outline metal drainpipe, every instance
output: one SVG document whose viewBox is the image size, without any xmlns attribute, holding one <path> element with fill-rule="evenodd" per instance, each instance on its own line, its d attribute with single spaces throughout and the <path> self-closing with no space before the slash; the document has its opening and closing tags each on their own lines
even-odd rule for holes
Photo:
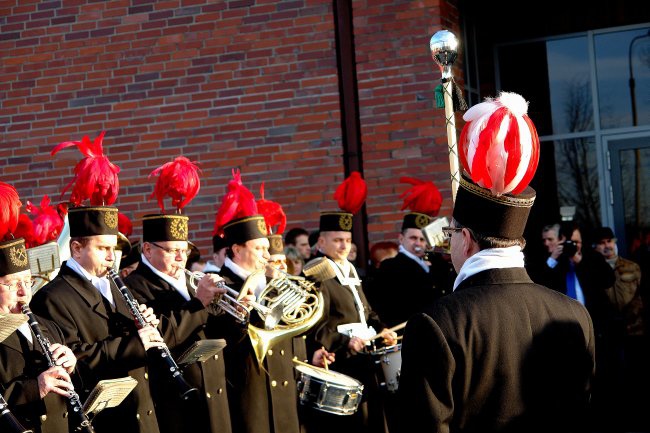
<svg viewBox="0 0 650 433">
<path fill-rule="evenodd" d="M 360 130 L 359 109 L 356 69 L 352 6 L 351 0 L 334 0 L 333 7 L 335 25 L 337 62 L 341 115 L 343 159 L 346 178 L 353 171 L 359 171 L 363 176 L 363 157 Z M 352 239 L 357 245 L 357 263 L 366 270 L 368 261 L 367 207 L 364 205 L 361 210 L 354 218 L 352 233 Z"/>
</svg>

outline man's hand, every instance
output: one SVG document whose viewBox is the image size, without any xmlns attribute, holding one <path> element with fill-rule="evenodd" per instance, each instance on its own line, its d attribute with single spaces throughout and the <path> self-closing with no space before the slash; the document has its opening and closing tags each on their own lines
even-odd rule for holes
<svg viewBox="0 0 650 433">
<path fill-rule="evenodd" d="M 146 326 L 138 330 L 139 336 L 146 351 L 154 347 L 163 347 L 165 344 L 163 339 L 157 329 L 150 326 Z"/>
<path fill-rule="evenodd" d="M 64 397 L 69 397 L 69 392 L 74 389 L 69 375 L 62 366 L 54 366 L 49 368 L 40 374 L 37 379 L 38 383 L 40 397 L 43 398 L 51 392 L 58 394 Z"/>
<path fill-rule="evenodd" d="M 326 367 L 334 362 L 335 362 L 335 354 L 331 352 L 328 352 L 326 349 L 322 348 L 314 352 L 311 362 L 313 365 L 324 368 L 328 368 Z"/>
<path fill-rule="evenodd" d="M 571 259 L 576 265 L 580 263 L 581 262 L 583 257 L 581 251 L 578 251 Z"/>
<path fill-rule="evenodd" d="M 155 328 L 156 327 L 157 327 L 160 322 L 158 318 L 156 317 L 152 308 L 150 308 L 143 304 L 139 304 L 139 309 L 146 323 L 150 325 Z"/>
<path fill-rule="evenodd" d="M 558 243 L 552 251 L 550 257 L 557 261 L 563 252 L 564 247 L 563 243 Z"/>
<path fill-rule="evenodd" d="M 384 344 L 388 346 L 396 345 L 397 341 L 397 334 L 393 331 L 390 330 L 386 328 L 382 330 L 380 334 L 383 339 Z"/>
<path fill-rule="evenodd" d="M 216 298 L 228 292 L 227 289 L 219 284 L 225 281 L 219 275 L 208 273 L 199 280 L 196 291 L 196 296 L 202 303 L 206 307 Z"/>
<path fill-rule="evenodd" d="M 77 361 L 76 357 L 70 348 L 67 347 L 58 343 L 51 343 L 50 348 L 52 353 L 52 357 L 56 365 L 64 368 L 67 373 L 72 373 L 74 370 Z"/>
<path fill-rule="evenodd" d="M 348 348 L 354 353 L 356 352 L 360 352 L 364 349 L 365 345 L 365 340 L 362 339 L 358 337 L 352 337 L 349 342 L 348 344 Z"/>
<path fill-rule="evenodd" d="M 249 285 L 247 293 L 240 299 L 241 303 L 248 308 L 252 308 L 252 304 L 256 301 L 256 297 L 254 291 L 254 287 L 250 286 Z"/>
</svg>

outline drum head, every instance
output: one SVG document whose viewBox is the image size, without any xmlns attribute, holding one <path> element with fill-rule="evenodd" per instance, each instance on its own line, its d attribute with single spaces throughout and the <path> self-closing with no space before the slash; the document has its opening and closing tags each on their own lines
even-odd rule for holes
<svg viewBox="0 0 650 433">
<path fill-rule="evenodd" d="M 333 383 L 344 386 L 356 387 L 362 384 L 355 379 L 346 375 L 330 370 L 325 370 L 314 367 L 302 365 L 294 366 L 299 372 L 320 380 L 321 382 Z"/>
</svg>

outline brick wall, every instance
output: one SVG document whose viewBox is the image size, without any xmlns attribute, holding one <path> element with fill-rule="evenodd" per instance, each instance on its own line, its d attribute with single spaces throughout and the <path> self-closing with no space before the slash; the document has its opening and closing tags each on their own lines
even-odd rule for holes
<svg viewBox="0 0 650 433">
<path fill-rule="evenodd" d="M 153 169 L 181 154 L 201 164 L 202 184 L 199 195 L 184 211 L 191 217 L 190 230 L 203 253 L 208 255 L 214 215 L 233 167 L 242 169 L 244 183 L 257 195 L 261 181 L 265 182 L 266 198 L 280 202 L 288 216 L 288 227 L 299 225 L 316 229 L 319 210 L 334 209 L 333 190 L 344 177 L 333 9 L 333 2 L 312 0 L 283 1 L 127 0 L 98 1 L 86 0 L 34 1 L 19 0 L 0 3 L 0 179 L 16 186 L 23 200 L 37 201 L 46 193 L 56 201 L 82 155 L 73 147 L 63 150 L 53 157 L 49 153 L 58 142 L 96 136 L 105 129 L 104 152 L 121 168 L 118 207 L 134 220 L 135 238 L 139 237 L 138 217 L 159 210 L 149 197 L 155 180 L 146 178 Z M 364 173 L 371 194 L 367 202 L 369 242 L 394 238 L 401 219 L 398 176 L 407 175 L 435 181 L 446 197 L 442 213 L 449 214 L 450 204 L 444 114 L 434 107 L 433 89 L 440 79 L 428 52 L 428 40 L 442 23 L 457 23 L 455 8 L 439 1 L 368 1 L 353 1 L 354 22 Z"/>
</svg>

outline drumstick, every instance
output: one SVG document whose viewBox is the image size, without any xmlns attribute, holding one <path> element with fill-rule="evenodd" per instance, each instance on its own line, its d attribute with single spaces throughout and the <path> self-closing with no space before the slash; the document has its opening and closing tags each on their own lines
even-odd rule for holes
<svg viewBox="0 0 650 433">
<path fill-rule="evenodd" d="M 388 329 L 388 331 L 394 332 L 402 329 L 406 326 L 407 322 L 405 321 Z M 377 334 L 367 339 L 365 339 L 365 341 L 369 341 L 373 340 L 382 336 L 381 334 Z"/>
<path fill-rule="evenodd" d="M 323 356 L 324 366 L 325 370 L 329 371 L 328 370 L 328 365 L 329 363 L 324 354 Z M 321 346 L 321 349 L 326 352 L 326 351 L 324 347 L 325 346 Z"/>
<path fill-rule="evenodd" d="M 326 369 L 324 369 L 320 367 L 312 365 L 306 362 L 301 361 L 296 358 L 295 357 L 292 361 L 297 364 L 304 366 L 305 366 L 316 369 L 321 371 L 328 372 L 330 372 Z"/>
</svg>

